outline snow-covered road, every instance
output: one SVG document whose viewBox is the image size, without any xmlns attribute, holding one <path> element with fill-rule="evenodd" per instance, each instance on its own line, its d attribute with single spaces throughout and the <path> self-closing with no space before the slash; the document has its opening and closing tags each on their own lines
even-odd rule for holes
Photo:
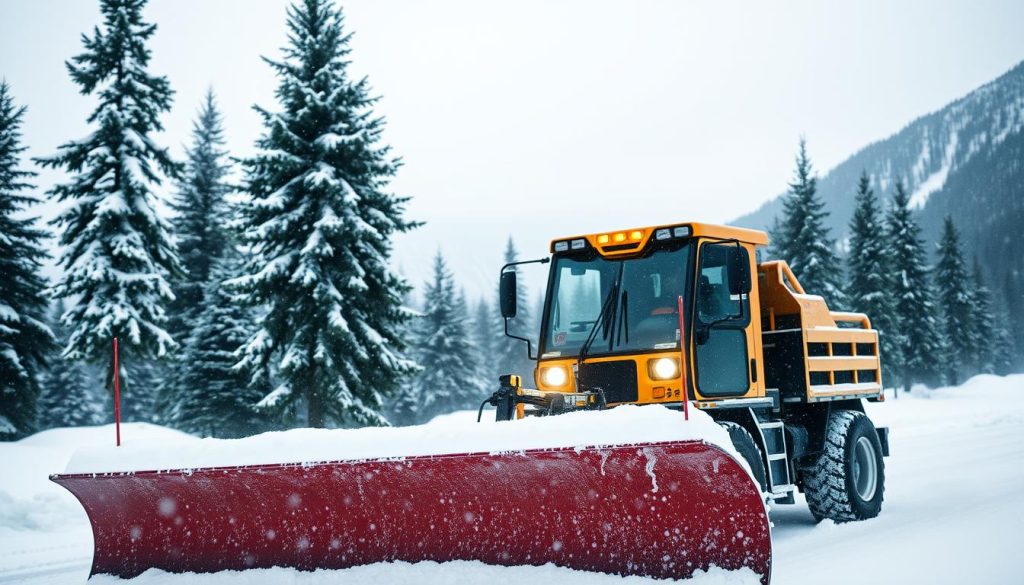
<svg viewBox="0 0 1024 585">
<path fill-rule="evenodd" d="M 1024 557 L 1019 553 L 1020 531 L 1024 524 L 1024 376 L 1001 379 L 985 376 L 975 378 L 961 388 L 929 393 L 930 398 L 904 398 L 868 407 L 873 420 L 891 427 L 892 456 L 887 459 L 885 503 L 881 515 L 873 521 L 843 525 L 815 524 L 804 504 L 773 509 L 774 581 L 781 584 L 826 583 L 831 585 L 875 583 L 960 583 L 1008 584 L 1024 582 Z"/>
<path fill-rule="evenodd" d="M 803 503 L 772 509 L 774 552 L 773 583 L 786 585 L 851 583 L 1012 584 L 1023 582 L 1024 556 L 1018 553 L 1018 532 L 1024 525 L 1024 375 L 1001 378 L 980 375 L 959 388 L 924 391 L 867 407 L 874 421 L 891 427 L 892 456 L 887 461 L 885 502 L 881 516 L 868 522 L 840 525 L 815 523 Z M 105 428 L 72 431 L 54 431 L 16 443 L 0 444 L 0 460 L 5 471 L 0 477 L 0 583 L 49 584 L 80 584 L 85 582 L 92 546 L 87 520 L 72 498 L 45 480 L 46 473 L 60 471 L 73 447 L 109 439 Z M 338 581 L 379 585 L 383 582 L 423 585 L 442 583 L 507 583 L 560 581 L 564 583 L 643 583 L 651 580 L 588 574 L 551 567 L 490 567 L 475 563 L 378 565 L 334 573 L 297 574 L 278 570 L 201 580 L 208 583 L 298 583 L 309 585 Z M 744 583 L 750 580 L 740 575 L 710 574 L 696 580 L 702 583 Z M 152 584 L 196 582 L 169 575 L 148 574 L 135 581 Z M 174 432 L 150 427 L 143 431 L 155 435 Z"/>
</svg>

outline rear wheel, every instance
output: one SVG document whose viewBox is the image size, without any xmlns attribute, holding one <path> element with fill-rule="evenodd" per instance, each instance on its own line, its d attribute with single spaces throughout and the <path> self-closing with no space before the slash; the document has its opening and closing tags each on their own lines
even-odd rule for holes
<svg viewBox="0 0 1024 585">
<path fill-rule="evenodd" d="M 750 433 L 742 426 L 736 423 L 725 421 L 718 424 L 726 429 L 735 448 L 749 466 L 754 478 L 762 492 L 767 492 L 766 474 L 760 450 Z"/>
<path fill-rule="evenodd" d="M 881 447 L 875 428 L 868 417 L 862 413 L 848 410 L 838 410 L 831 413 L 827 426 L 824 450 L 810 465 L 803 467 L 805 495 L 811 512 L 817 520 L 830 519 L 838 523 L 868 519 L 878 515 L 882 506 L 884 487 L 884 468 Z"/>
</svg>

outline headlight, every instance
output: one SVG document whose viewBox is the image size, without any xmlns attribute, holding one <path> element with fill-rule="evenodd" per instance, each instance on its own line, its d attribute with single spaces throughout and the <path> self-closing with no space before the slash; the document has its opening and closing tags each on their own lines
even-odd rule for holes
<svg viewBox="0 0 1024 585">
<path fill-rule="evenodd" d="M 678 378 L 680 374 L 679 363 L 676 358 L 663 357 L 654 359 L 648 361 L 648 369 L 651 378 L 655 380 L 666 380 Z"/>
<path fill-rule="evenodd" d="M 566 369 L 561 366 L 541 368 L 541 380 L 545 386 L 554 387 L 561 387 L 565 386 L 568 380 L 568 375 Z"/>
</svg>

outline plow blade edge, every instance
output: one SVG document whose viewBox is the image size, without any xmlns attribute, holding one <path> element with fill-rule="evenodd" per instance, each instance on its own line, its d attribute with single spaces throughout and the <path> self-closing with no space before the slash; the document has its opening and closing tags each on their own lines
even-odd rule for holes
<svg viewBox="0 0 1024 585">
<path fill-rule="evenodd" d="M 211 468 L 177 471 L 57 475 L 52 479 L 75 494 L 87 512 L 96 539 L 92 573 L 132 577 L 152 567 L 172 572 L 201 572 L 279 566 L 302 569 L 341 568 L 384 561 L 475 560 L 497 565 L 539 565 L 548 563 L 580 570 L 680 579 L 712 565 L 731 570 L 749 567 L 768 583 L 771 560 L 770 528 L 761 496 L 745 470 L 723 450 L 703 442 L 683 441 L 580 449 L 569 448 L 411 457 L 402 459 Z"/>
</svg>

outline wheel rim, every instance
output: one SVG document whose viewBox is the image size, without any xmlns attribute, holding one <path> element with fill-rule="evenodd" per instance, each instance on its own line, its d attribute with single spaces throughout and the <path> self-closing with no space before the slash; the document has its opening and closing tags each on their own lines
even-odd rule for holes
<svg viewBox="0 0 1024 585">
<path fill-rule="evenodd" d="M 874 497 L 877 487 L 877 478 L 878 474 L 876 453 L 868 437 L 859 437 L 854 450 L 854 459 L 852 469 L 852 477 L 854 486 L 860 498 L 865 501 L 869 501 Z"/>
</svg>

